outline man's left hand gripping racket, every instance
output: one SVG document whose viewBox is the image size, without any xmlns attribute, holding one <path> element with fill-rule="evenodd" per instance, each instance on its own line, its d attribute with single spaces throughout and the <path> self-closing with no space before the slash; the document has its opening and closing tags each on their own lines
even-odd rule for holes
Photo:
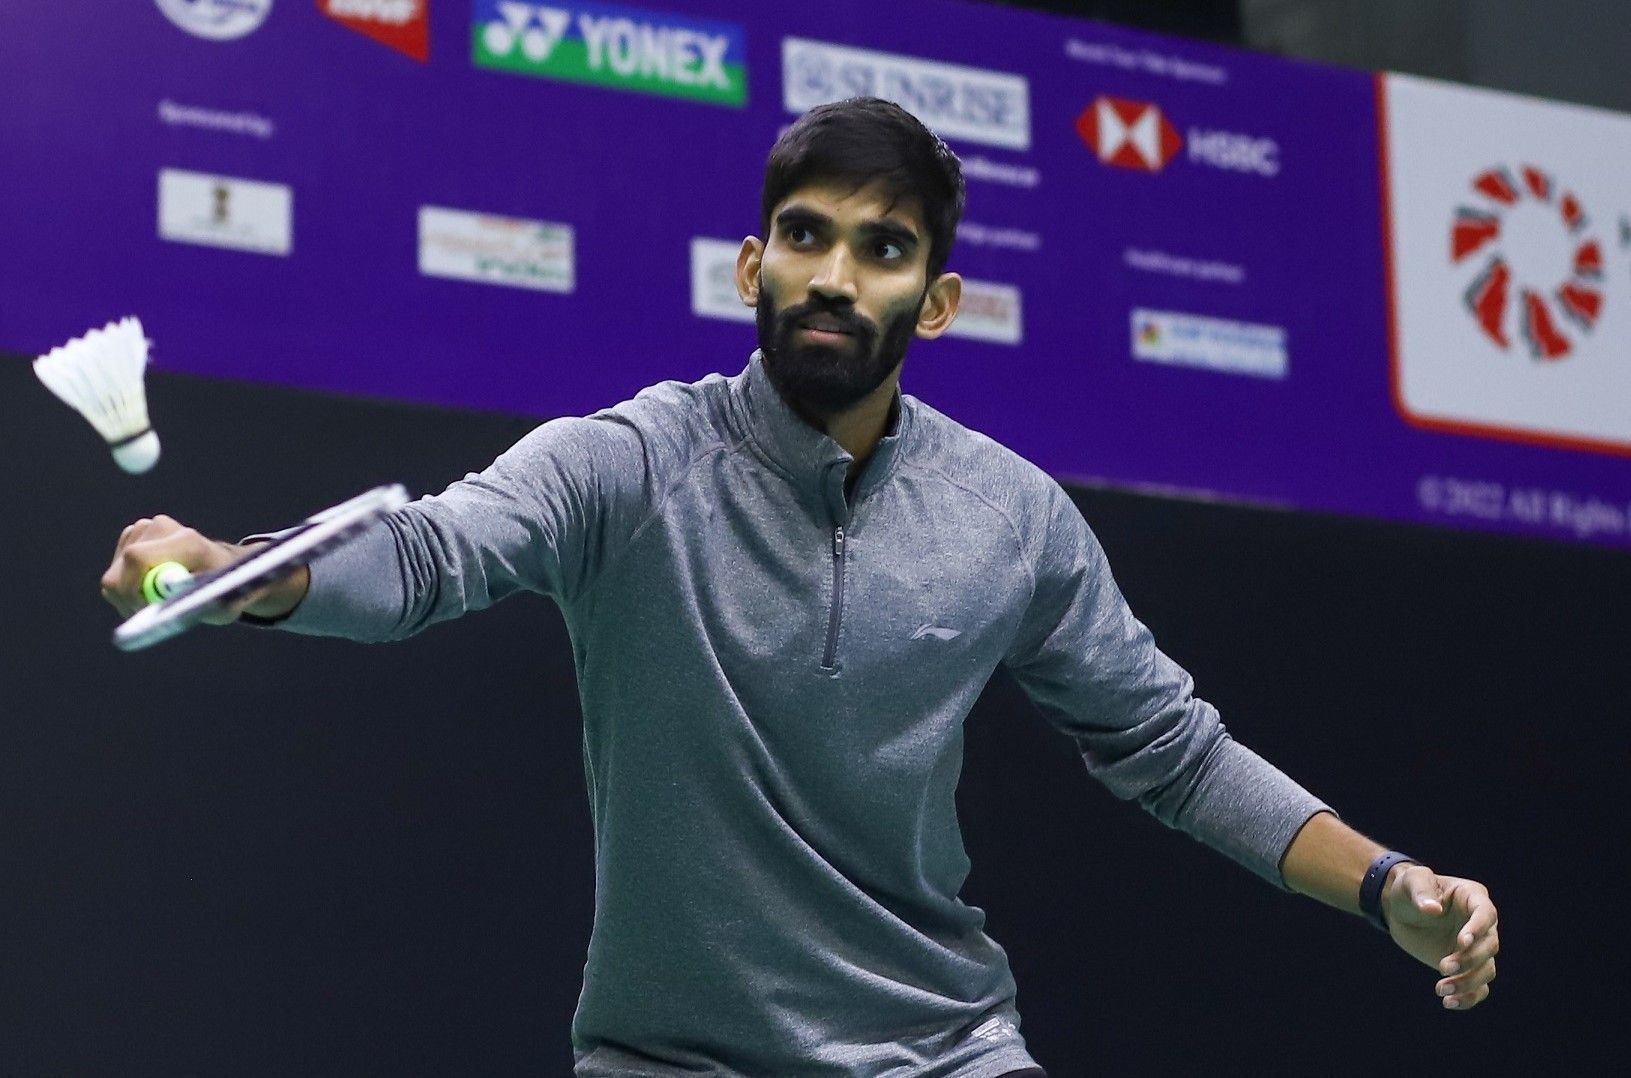
<svg viewBox="0 0 1631 1078">
<path fill-rule="evenodd" d="M 299 569 L 321 554 L 352 539 L 376 519 L 408 503 L 406 489 L 398 483 L 376 487 L 359 496 L 315 514 L 298 525 L 280 533 L 237 562 L 216 572 L 193 576 L 171 562 L 176 572 L 166 574 L 162 565 L 150 573 L 143 589 L 155 602 L 131 616 L 114 631 L 113 642 L 120 650 L 135 651 L 160 643 L 197 624 L 200 619 Z"/>
</svg>

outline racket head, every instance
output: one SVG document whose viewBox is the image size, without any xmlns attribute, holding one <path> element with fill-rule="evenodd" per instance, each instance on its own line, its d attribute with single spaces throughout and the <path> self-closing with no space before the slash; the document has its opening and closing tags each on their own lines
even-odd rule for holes
<svg viewBox="0 0 1631 1078">
<path fill-rule="evenodd" d="M 196 625 L 204 617 L 293 572 L 324 553 L 346 543 L 380 517 L 408 503 L 408 495 L 401 483 L 378 486 L 352 499 L 319 512 L 220 571 L 195 577 L 183 592 L 136 612 L 113 631 L 113 644 L 121 650 L 136 651 L 167 640 Z"/>
</svg>

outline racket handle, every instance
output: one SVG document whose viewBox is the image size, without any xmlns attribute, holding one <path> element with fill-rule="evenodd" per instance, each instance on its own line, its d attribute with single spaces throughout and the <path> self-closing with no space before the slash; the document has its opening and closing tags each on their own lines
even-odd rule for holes
<svg viewBox="0 0 1631 1078">
<path fill-rule="evenodd" d="M 193 574 L 182 564 L 172 561 L 166 561 L 153 566 L 147 571 L 142 580 L 142 594 L 150 605 L 172 597 L 183 592 L 193 579 Z"/>
</svg>

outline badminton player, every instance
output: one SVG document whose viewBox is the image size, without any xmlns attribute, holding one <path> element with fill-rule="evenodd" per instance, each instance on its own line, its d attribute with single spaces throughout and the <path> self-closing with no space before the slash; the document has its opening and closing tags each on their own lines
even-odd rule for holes
<svg viewBox="0 0 1631 1078">
<path fill-rule="evenodd" d="M 300 633 L 392 641 L 525 590 L 550 596 L 563 610 L 576 661 L 595 836 L 596 915 L 572 1036 L 577 1074 L 990 1078 L 1042 1075 L 1025 1046 L 1007 957 L 959 894 L 968 869 L 954 808 L 964 719 L 993 671 L 1004 666 L 1108 788 L 1278 885 L 1368 917 L 1435 973 L 1424 985 L 1455 1011 L 1483 1003 L 1495 973 L 1496 911 L 1482 884 L 1438 873 L 1351 830 L 1326 805 L 1233 738 L 1122 600 L 1100 546 L 1068 495 L 1036 466 L 898 389 L 908 344 L 942 335 L 958 313 L 961 278 L 945 270 L 965 197 L 959 162 L 944 144 L 901 108 L 861 98 L 809 111 L 771 149 L 762 192 L 761 234 L 742 241 L 735 283 L 756 314 L 758 349 L 737 375 L 659 384 L 595 415 L 544 422 L 482 471 L 391 514 L 356 540 L 223 614 Z M 138 608 L 145 570 L 170 559 L 201 571 L 227 564 L 241 551 L 158 516 L 126 528 L 101 586 L 124 614 Z"/>
</svg>

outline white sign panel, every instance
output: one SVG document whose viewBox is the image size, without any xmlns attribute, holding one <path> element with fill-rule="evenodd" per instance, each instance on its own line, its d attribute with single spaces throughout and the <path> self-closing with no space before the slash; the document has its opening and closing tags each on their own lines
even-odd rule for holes
<svg viewBox="0 0 1631 1078">
<path fill-rule="evenodd" d="M 1386 191 L 1391 268 L 1396 404 L 1405 419 L 1420 426 L 1465 434 L 1618 452 L 1631 449 L 1631 274 L 1626 251 L 1631 200 L 1631 116 L 1390 74 L 1384 81 Z"/>
<path fill-rule="evenodd" d="M 292 248 L 292 189 L 286 185 L 165 168 L 159 172 L 158 197 L 158 231 L 161 239 L 274 255 L 288 256 Z"/>
<path fill-rule="evenodd" d="M 691 309 L 696 316 L 748 323 L 755 322 L 755 309 L 744 304 L 737 292 L 735 284 L 735 269 L 742 242 L 695 236 L 691 241 L 690 257 Z"/>
<path fill-rule="evenodd" d="M 574 234 L 569 225 L 432 206 L 419 207 L 419 270 L 422 275 L 568 294 L 575 288 Z"/>
<path fill-rule="evenodd" d="M 1283 380 L 1288 372 L 1287 333 L 1282 327 L 1174 312 L 1135 308 L 1130 313 L 1131 352 L 1137 360 Z"/>
<path fill-rule="evenodd" d="M 1014 285 L 974 280 L 964 278 L 959 313 L 945 333 L 949 336 L 1017 346 L 1023 339 L 1022 292 Z"/>
</svg>

